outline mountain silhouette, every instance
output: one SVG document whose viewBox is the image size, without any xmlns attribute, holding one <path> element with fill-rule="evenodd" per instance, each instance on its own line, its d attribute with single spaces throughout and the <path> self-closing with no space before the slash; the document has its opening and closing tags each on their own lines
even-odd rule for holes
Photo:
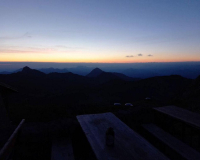
<svg viewBox="0 0 200 160">
<path fill-rule="evenodd" d="M 135 78 L 127 76 L 121 73 L 113 72 L 112 73 L 112 74 L 120 78 L 121 79 L 122 79 L 126 81 L 134 81 L 141 80 L 139 78 Z"/>
<path fill-rule="evenodd" d="M 99 81 L 104 82 L 109 81 L 115 79 L 123 79 L 121 80 L 129 81 L 138 80 L 138 79 L 130 77 L 127 76 L 121 73 L 113 72 L 107 72 L 100 70 L 102 69 L 96 68 L 94 69 L 86 76 L 92 78 L 96 78 L 98 82 Z"/>
<path fill-rule="evenodd" d="M 194 81 L 180 76 L 162 76 L 160 77 L 154 77 L 137 81 L 111 81 L 104 84 L 99 87 L 98 90 L 103 90 L 105 95 L 106 96 L 111 95 L 122 101 L 134 101 L 143 100 L 147 97 L 149 97 L 153 98 L 162 103 L 167 102 L 171 99 L 173 99 L 177 96 L 181 94 L 182 94 L 183 90 L 189 86 L 189 85 Z"/>
<path fill-rule="evenodd" d="M 158 76 L 163 76 L 163 74 L 159 74 L 155 72 L 148 69 L 134 68 L 131 68 L 124 70 L 122 73 L 126 75 L 126 76 L 138 78 L 148 78 Z"/>
<path fill-rule="evenodd" d="M 88 75 L 92 70 L 92 68 L 84 66 L 76 66 L 78 67 L 71 68 L 67 68 L 68 71 L 73 73 L 76 74 L 84 76 Z"/>
<path fill-rule="evenodd" d="M 1 74 L 11 74 L 13 72 L 3 71 L 1 72 L 0 73 Z"/>
<path fill-rule="evenodd" d="M 13 109 L 23 117 L 27 118 L 31 117 L 35 120 L 37 114 L 41 114 L 40 119 L 44 114 L 51 119 L 51 115 L 58 116 L 56 112 L 53 112 L 59 110 L 59 114 L 66 114 L 66 108 L 70 108 L 73 113 L 85 106 L 93 106 L 94 110 L 96 105 L 101 106 L 112 104 L 117 101 L 121 103 L 144 101 L 146 97 L 149 97 L 156 101 L 159 105 L 174 104 L 173 102 L 179 103 L 180 101 L 189 106 L 198 106 L 200 97 L 199 87 L 200 81 L 200 76 L 195 80 L 189 79 L 176 75 L 155 77 L 133 81 L 127 81 L 123 74 L 109 72 L 105 72 L 97 68 L 93 72 L 96 77 L 81 76 L 70 72 L 66 73 L 52 73 L 46 74 L 28 67 L 24 67 L 21 72 L 14 73 L 6 75 L 0 74 L 0 81 L 9 85 L 17 89 L 20 92 L 11 98 L 13 98 L 9 102 Z"/>
<path fill-rule="evenodd" d="M 46 74 L 44 73 L 34 69 L 32 69 L 27 66 L 23 68 L 21 72 L 18 73 L 34 76 L 43 76 Z"/>
<path fill-rule="evenodd" d="M 96 77 L 100 75 L 100 74 L 104 72 L 105 71 L 100 70 L 102 69 L 96 68 L 94 69 L 87 75 L 85 76 L 90 77 Z"/>
</svg>

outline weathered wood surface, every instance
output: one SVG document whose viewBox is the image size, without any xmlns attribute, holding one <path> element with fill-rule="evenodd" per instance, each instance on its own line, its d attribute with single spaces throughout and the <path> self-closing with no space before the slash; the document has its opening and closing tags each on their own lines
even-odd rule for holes
<svg viewBox="0 0 200 160">
<path fill-rule="evenodd" d="M 51 160 L 74 160 L 73 148 L 72 147 L 71 140 L 67 138 L 63 138 L 65 139 L 57 139 L 53 140 L 52 145 Z"/>
<path fill-rule="evenodd" d="M 155 148 L 148 142 L 142 137 L 131 129 L 114 115 L 115 114 L 109 113 L 102 113 L 104 114 L 99 114 L 83 115 L 77 116 L 77 118 L 90 144 L 98 160 L 162 160 L 167 159 L 162 153 Z M 105 134 L 108 127 L 110 127 L 114 128 L 115 136 L 115 145 L 113 148 L 105 145 Z"/>
<path fill-rule="evenodd" d="M 143 125 L 143 128 L 151 134 L 162 142 L 176 152 L 180 155 L 185 159 L 192 160 L 200 160 L 200 153 L 190 147 L 184 143 L 174 137 L 160 128 L 153 124 L 147 124 Z"/>
<path fill-rule="evenodd" d="M 159 112 L 163 113 L 177 119 L 182 121 L 199 129 L 200 129 L 200 114 L 195 113 L 178 107 L 174 106 L 164 106 L 166 107 L 161 107 L 155 108 L 153 109 Z"/>
<path fill-rule="evenodd" d="M 17 127 L 6 143 L 2 149 L 1 148 L 0 155 L 0 160 L 4 160 L 8 158 L 10 154 L 14 147 L 17 137 L 19 132 L 22 127 L 23 123 L 24 125 L 25 119 L 23 119 Z"/>
</svg>

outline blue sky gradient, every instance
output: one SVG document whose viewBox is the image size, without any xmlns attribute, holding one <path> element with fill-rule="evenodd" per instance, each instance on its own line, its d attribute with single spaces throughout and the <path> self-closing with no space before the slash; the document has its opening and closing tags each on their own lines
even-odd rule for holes
<svg viewBox="0 0 200 160">
<path fill-rule="evenodd" d="M 123 63 L 146 62 L 165 62 L 188 61 L 200 61 L 200 1 L 196 0 L 191 1 L 185 0 L 137 0 L 103 0 L 99 1 L 93 0 L 0 0 L 0 20 L 1 24 L 0 35 L 0 61 L 7 62 L 15 61 L 20 62 L 78 62 Z"/>
</svg>

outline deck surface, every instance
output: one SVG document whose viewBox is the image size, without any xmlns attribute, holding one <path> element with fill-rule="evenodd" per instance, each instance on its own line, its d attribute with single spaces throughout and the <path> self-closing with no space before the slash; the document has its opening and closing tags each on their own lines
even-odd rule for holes
<svg viewBox="0 0 200 160">
<path fill-rule="evenodd" d="M 178 107 L 174 106 L 167 106 L 163 107 L 155 108 L 153 109 L 159 112 L 163 113 L 172 117 L 178 119 L 182 121 L 199 129 L 200 129 L 200 114 L 195 113 Z"/>
<path fill-rule="evenodd" d="M 143 128 L 153 135 L 155 137 L 165 144 L 166 145 L 175 151 L 184 158 L 190 160 L 200 159 L 200 153 L 193 149 L 189 146 L 177 139 L 171 135 L 160 128 L 153 124 L 145 124 L 147 125 L 143 125 Z"/>
<path fill-rule="evenodd" d="M 159 151 L 148 142 L 142 137 L 131 129 L 114 115 L 115 114 L 109 113 L 105 113 L 101 114 L 97 114 L 83 115 L 77 116 L 77 118 L 90 144 L 98 160 L 163 160 L 168 159 Z M 108 127 L 110 127 L 114 128 L 115 136 L 115 143 L 114 147 L 109 147 L 105 145 L 105 134 Z"/>
</svg>

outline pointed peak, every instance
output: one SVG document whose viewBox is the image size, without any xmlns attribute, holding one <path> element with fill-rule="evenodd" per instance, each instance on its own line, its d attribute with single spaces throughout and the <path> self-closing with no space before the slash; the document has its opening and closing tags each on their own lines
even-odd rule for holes
<svg viewBox="0 0 200 160">
<path fill-rule="evenodd" d="M 86 76 L 91 77 L 96 77 L 100 75 L 100 74 L 104 72 L 105 71 L 100 70 L 102 69 L 96 68 L 94 69 Z"/>
<path fill-rule="evenodd" d="M 25 66 L 22 70 L 22 72 L 26 72 L 31 70 L 32 69 L 27 66 Z"/>
<path fill-rule="evenodd" d="M 26 66 L 22 69 L 21 73 L 23 74 L 35 76 L 41 75 L 45 75 L 45 73 L 43 73 L 37 70 L 29 68 L 30 67 Z"/>
<path fill-rule="evenodd" d="M 98 68 L 96 68 L 92 70 L 92 71 L 98 72 L 96 71 L 100 72 L 104 72 L 100 69 Z"/>
<path fill-rule="evenodd" d="M 30 67 L 26 66 L 22 69 L 30 69 Z"/>
</svg>

